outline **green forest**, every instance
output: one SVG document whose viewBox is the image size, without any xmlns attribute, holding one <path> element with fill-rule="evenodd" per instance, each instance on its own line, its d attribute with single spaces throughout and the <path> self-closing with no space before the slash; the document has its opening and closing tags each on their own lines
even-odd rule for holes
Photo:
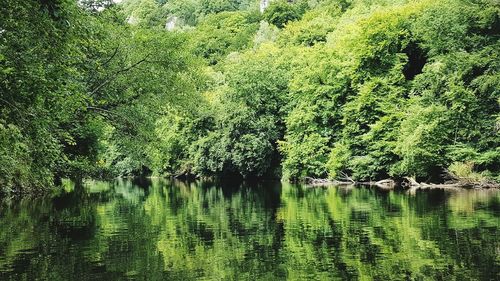
<svg viewBox="0 0 500 281">
<path fill-rule="evenodd" d="M 1 0 L 0 11 L 0 191 L 26 193 L 53 189 L 66 179 L 154 176 L 260 179 L 282 179 L 293 182 L 311 178 L 338 180 L 369 181 L 410 177 L 420 182 L 441 183 L 452 180 L 470 182 L 500 182 L 500 2 L 496 0 L 300 0 L 293 1 L 225 0 Z"/>
</svg>

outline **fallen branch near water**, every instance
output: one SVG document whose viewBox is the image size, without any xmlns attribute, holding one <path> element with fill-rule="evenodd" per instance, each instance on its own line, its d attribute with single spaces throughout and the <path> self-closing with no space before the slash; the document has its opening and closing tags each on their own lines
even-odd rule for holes
<svg viewBox="0 0 500 281">
<path fill-rule="evenodd" d="M 306 177 L 302 180 L 309 186 L 320 186 L 339 185 L 353 185 L 356 183 L 353 181 L 343 181 L 324 179 L 319 179 L 310 177 Z"/>
<path fill-rule="evenodd" d="M 403 183 L 407 188 L 420 188 L 424 189 L 429 188 L 427 189 L 436 188 L 470 188 L 468 189 L 477 188 L 483 188 L 487 189 L 492 188 L 500 188 L 500 184 L 495 182 L 487 181 L 483 181 L 477 182 L 460 180 L 452 182 L 447 183 L 439 184 L 418 183 L 415 179 L 407 177 Z"/>
<path fill-rule="evenodd" d="M 324 179 L 320 179 L 309 177 L 304 178 L 304 180 L 307 185 L 312 187 L 319 186 L 344 185 L 353 185 L 376 186 L 382 189 L 387 189 L 389 190 L 398 187 L 405 189 L 436 189 L 459 188 L 474 189 L 478 188 L 481 189 L 500 188 L 500 184 L 495 182 L 490 182 L 486 181 L 482 182 L 458 181 L 440 184 L 424 183 L 419 183 L 413 178 L 409 177 L 405 177 L 402 181 L 398 182 L 393 179 L 387 179 L 378 181 L 360 182 L 355 181 L 348 177 L 346 177 L 347 181 L 343 181 Z"/>
</svg>

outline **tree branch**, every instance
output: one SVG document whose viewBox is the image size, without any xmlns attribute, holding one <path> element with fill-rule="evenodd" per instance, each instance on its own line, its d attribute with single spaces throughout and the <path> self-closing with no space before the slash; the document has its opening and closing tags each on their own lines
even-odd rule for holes
<svg viewBox="0 0 500 281">
<path fill-rule="evenodd" d="M 143 63 L 146 62 L 150 54 L 149 54 L 144 57 L 144 58 L 129 66 L 125 68 L 119 70 L 114 73 L 106 79 L 89 93 L 91 94 L 89 95 L 93 96 L 102 88 L 108 84 L 113 81 L 121 74 L 125 72 L 129 71 Z"/>
</svg>

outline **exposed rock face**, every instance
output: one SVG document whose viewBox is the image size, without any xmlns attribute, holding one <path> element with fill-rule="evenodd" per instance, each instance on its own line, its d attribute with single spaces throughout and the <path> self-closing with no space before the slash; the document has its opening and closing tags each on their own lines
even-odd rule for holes
<svg viewBox="0 0 500 281">
<path fill-rule="evenodd" d="M 131 17 L 130 15 L 127 19 L 127 23 L 132 25 L 136 25 L 138 22 L 137 18 L 135 18 L 135 17 L 131 15 Z"/>
<path fill-rule="evenodd" d="M 261 0 L 260 5 L 260 11 L 262 14 L 269 5 L 270 3 L 270 0 Z"/>
<path fill-rule="evenodd" d="M 165 29 L 168 29 L 166 30 L 171 31 L 175 29 L 177 25 L 178 19 L 178 17 L 176 16 L 172 16 L 168 18 L 166 23 L 165 25 Z"/>
</svg>

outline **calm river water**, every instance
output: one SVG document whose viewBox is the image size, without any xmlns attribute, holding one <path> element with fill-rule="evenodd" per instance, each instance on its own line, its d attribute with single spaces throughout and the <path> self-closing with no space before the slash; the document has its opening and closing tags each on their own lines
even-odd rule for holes
<svg viewBox="0 0 500 281">
<path fill-rule="evenodd" d="M 200 182 L 188 183 L 155 180 L 136 183 L 130 181 L 90 182 L 78 187 L 66 182 L 65 189 L 43 198 L 31 199 L 2 199 L 0 205 L 0 280 L 261 280 L 500 280 L 500 190 L 418 191 L 382 191 L 375 188 L 310 188 L 281 183 L 241 184 Z"/>
</svg>

